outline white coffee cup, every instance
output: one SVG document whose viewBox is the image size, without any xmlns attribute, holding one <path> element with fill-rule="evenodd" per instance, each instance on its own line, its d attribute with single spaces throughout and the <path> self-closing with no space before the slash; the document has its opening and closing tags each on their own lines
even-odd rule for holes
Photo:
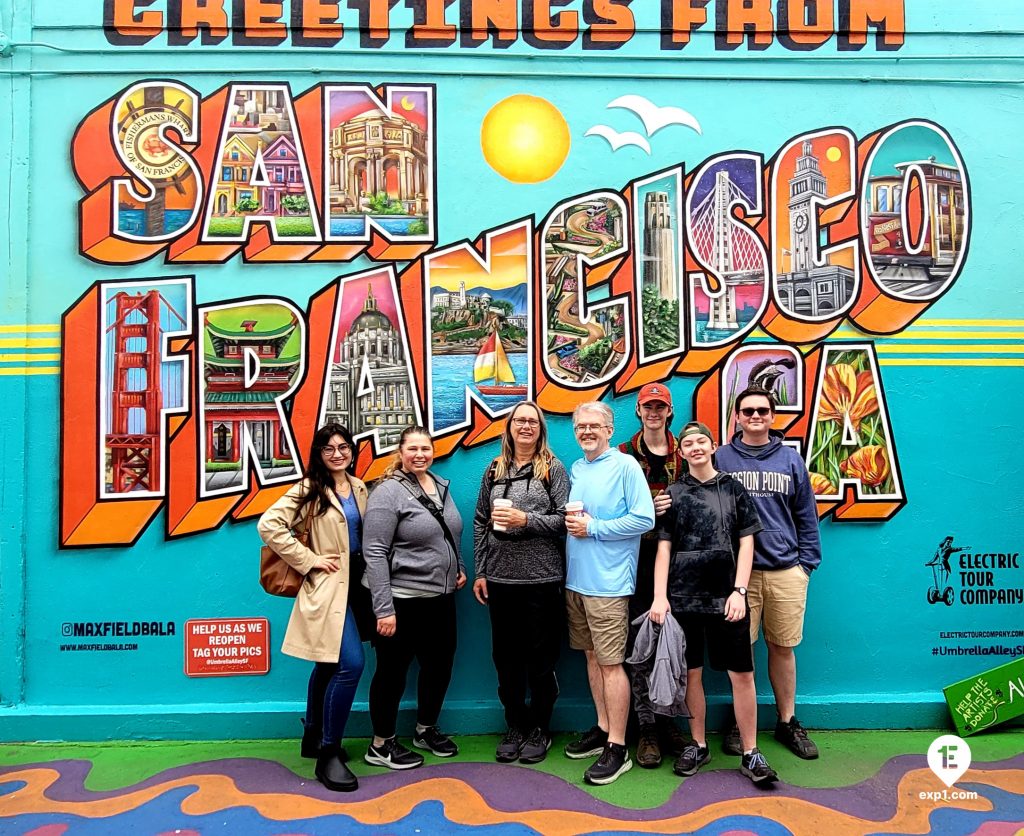
<svg viewBox="0 0 1024 836">
<path fill-rule="evenodd" d="M 565 506 L 566 516 L 577 516 L 583 513 L 584 509 L 584 502 L 577 500 L 573 501 L 567 502 Z"/>
<path fill-rule="evenodd" d="M 513 507 L 513 501 L 506 498 L 498 498 L 493 500 L 492 505 L 492 509 L 503 508 L 509 508 Z M 495 521 L 493 523 L 493 529 L 496 531 L 506 531 L 506 526 L 502 525 Z"/>
</svg>

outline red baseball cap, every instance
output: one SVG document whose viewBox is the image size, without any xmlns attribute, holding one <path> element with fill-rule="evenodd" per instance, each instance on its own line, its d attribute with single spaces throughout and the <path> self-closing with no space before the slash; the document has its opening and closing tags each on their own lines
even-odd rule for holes
<svg viewBox="0 0 1024 836">
<path fill-rule="evenodd" d="M 638 395 L 637 402 L 638 406 L 651 401 L 660 401 L 671 407 L 672 403 L 671 393 L 665 385 L 661 383 L 650 383 L 641 388 Z"/>
</svg>

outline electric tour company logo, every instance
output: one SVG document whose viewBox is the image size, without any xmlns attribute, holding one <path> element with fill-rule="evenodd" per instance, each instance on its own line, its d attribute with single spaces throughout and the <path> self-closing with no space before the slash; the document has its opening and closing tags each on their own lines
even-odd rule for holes
<svg viewBox="0 0 1024 836">
<path fill-rule="evenodd" d="M 925 564 L 932 572 L 932 584 L 927 590 L 927 600 L 929 604 L 944 604 L 951 607 L 956 599 L 967 605 L 1024 605 L 1024 580 L 1015 574 L 1021 569 L 1019 552 L 972 552 L 969 545 L 959 546 L 954 543 L 954 535 L 948 535 L 936 547 L 933 558 Z M 954 586 L 957 582 L 960 586 L 959 596 Z M 953 555 L 958 555 L 953 566 Z"/>
<path fill-rule="evenodd" d="M 926 565 L 932 569 L 933 583 L 927 592 L 927 599 L 930 604 L 942 602 L 948 606 L 952 605 L 954 598 L 954 590 L 950 583 L 952 572 L 950 561 L 951 555 L 957 552 L 965 551 L 971 547 L 967 546 L 958 547 L 953 545 L 954 536 L 946 536 L 936 549 L 934 556 Z"/>
</svg>

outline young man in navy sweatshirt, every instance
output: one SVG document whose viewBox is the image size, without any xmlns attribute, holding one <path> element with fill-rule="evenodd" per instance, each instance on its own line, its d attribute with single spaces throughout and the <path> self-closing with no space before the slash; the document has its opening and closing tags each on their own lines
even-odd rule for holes
<svg viewBox="0 0 1024 836">
<path fill-rule="evenodd" d="M 772 394 L 762 389 L 748 388 L 737 395 L 734 411 L 740 428 L 730 443 L 717 449 L 716 464 L 721 471 L 730 473 L 742 483 L 753 499 L 764 528 L 755 537 L 754 561 L 748 589 L 752 644 L 762 627 L 767 645 L 769 677 L 775 696 L 778 718 L 774 736 L 802 759 L 818 758 L 818 750 L 795 715 L 796 668 L 795 647 L 801 643 L 809 576 L 820 564 L 821 548 L 814 494 L 804 462 L 796 451 L 782 443 L 783 434 L 772 429 L 776 404 Z M 729 754 L 740 754 L 737 728 L 727 734 L 722 748 Z"/>
</svg>

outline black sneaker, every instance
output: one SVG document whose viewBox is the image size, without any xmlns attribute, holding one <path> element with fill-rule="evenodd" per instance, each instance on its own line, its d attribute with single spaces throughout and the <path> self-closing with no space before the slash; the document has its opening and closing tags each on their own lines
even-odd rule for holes
<svg viewBox="0 0 1024 836">
<path fill-rule="evenodd" d="M 457 745 L 435 725 L 426 727 L 423 731 L 415 733 L 412 744 L 417 748 L 432 752 L 435 756 L 445 758 L 452 757 L 458 754 L 459 750 Z"/>
<path fill-rule="evenodd" d="M 737 724 L 734 723 L 723 739 L 722 746 L 722 751 L 726 754 L 740 757 L 743 753 L 742 739 Z"/>
<path fill-rule="evenodd" d="M 805 759 L 815 759 L 819 757 L 818 747 L 809 739 L 806 730 L 794 715 L 787 724 L 779 720 L 776 725 L 774 737 L 799 757 Z"/>
<path fill-rule="evenodd" d="M 424 761 L 423 757 L 417 753 L 411 751 L 398 742 L 396 736 L 386 740 L 379 747 L 373 745 L 372 741 L 363 759 L 369 764 L 384 767 L 395 770 L 413 769 L 422 765 Z"/>
<path fill-rule="evenodd" d="M 516 727 L 508 729 L 501 742 L 497 746 L 495 755 L 496 761 L 504 763 L 514 762 L 519 758 L 525 739 L 521 731 Z"/>
<path fill-rule="evenodd" d="M 779 780 L 776 772 L 772 769 L 758 749 L 754 748 L 751 753 L 742 755 L 740 771 L 755 784 L 769 784 Z"/>
<path fill-rule="evenodd" d="M 694 742 L 690 742 L 675 761 L 673 768 L 674 773 L 681 776 L 690 776 L 696 773 L 700 768 L 711 760 L 710 752 L 707 746 L 699 746 Z"/>
<path fill-rule="evenodd" d="M 601 754 L 608 741 L 608 733 L 595 725 L 581 736 L 567 744 L 564 748 L 564 752 L 567 757 L 574 759 L 582 759 Z"/>
<path fill-rule="evenodd" d="M 584 774 L 584 779 L 587 783 L 595 785 L 605 785 L 613 782 L 621 775 L 631 769 L 633 764 L 626 747 L 620 744 L 608 743 L 603 747 L 601 755 L 598 759 Z"/>
<path fill-rule="evenodd" d="M 518 761 L 522 764 L 533 764 L 543 761 L 552 744 L 551 735 L 536 726 L 529 734 L 523 744 Z"/>
</svg>

